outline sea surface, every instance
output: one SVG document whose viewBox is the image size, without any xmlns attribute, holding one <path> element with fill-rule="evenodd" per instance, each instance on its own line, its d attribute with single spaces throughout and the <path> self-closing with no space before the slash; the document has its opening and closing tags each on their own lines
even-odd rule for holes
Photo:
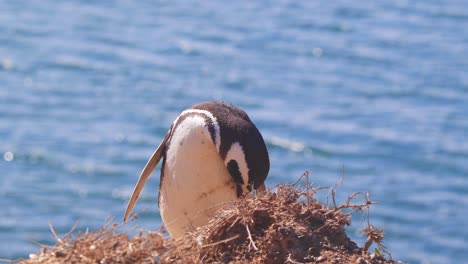
<svg viewBox="0 0 468 264">
<path fill-rule="evenodd" d="M 86 1 L 17 1 L 0 1 L 0 259 L 26 258 L 40 249 L 36 244 L 54 244 L 49 222 L 61 236 L 77 224 L 77 230 L 97 230 L 110 218 L 121 221 L 128 200 L 141 170 L 175 118 L 185 108 L 204 100 L 226 100 L 244 109 L 262 132 L 270 152 L 271 168 L 267 184 L 292 183 L 307 169 L 315 186 L 331 186 L 344 177 L 344 181 L 337 191 L 338 202 L 357 191 L 368 191 L 375 204 L 370 210 L 370 221 L 374 226 L 385 229 L 385 244 L 394 259 L 412 263 L 460 263 L 468 261 L 468 38 L 468 6 L 465 1 L 434 0 L 356 1 Z M 149 181 L 135 210 L 141 214 L 135 224 L 143 228 L 156 229 L 161 225 L 157 204 L 159 169 Z M 365 226 L 359 213 L 348 230 L 349 235 L 362 246 L 364 239 L 358 232 Z"/>
</svg>

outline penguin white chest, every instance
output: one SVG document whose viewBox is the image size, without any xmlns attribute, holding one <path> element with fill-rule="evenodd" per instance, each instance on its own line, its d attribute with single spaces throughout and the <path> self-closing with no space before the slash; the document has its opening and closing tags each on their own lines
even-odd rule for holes
<svg viewBox="0 0 468 264">
<path fill-rule="evenodd" d="M 176 238 L 184 234 L 186 230 L 206 224 L 218 209 L 237 198 L 235 184 L 218 152 L 217 146 L 213 142 L 212 136 L 203 116 L 193 115 L 179 121 L 178 125 L 174 130 L 166 153 L 160 197 L 160 208 L 163 221 L 171 236 Z"/>
</svg>

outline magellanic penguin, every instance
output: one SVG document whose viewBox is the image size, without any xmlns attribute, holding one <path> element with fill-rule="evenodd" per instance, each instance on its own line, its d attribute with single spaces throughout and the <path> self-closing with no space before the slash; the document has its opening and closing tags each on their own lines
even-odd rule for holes
<svg viewBox="0 0 468 264">
<path fill-rule="evenodd" d="M 253 189 L 260 190 L 265 188 L 264 183 L 270 168 L 268 152 L 261 134 L 245 112 L 234 105 L 218 101 L 210 101 L 197 104 L 183 111 L 175 120 L 159 146 L 150 158 L 142 172 L 133 192 L 125 212 L 124 221 L 128 218 L 146 182 L 162 157 L 159 193 L 158 199 L 162 220 L 172 238 L 179 238 L 186 232 L 208 223 L 209 219 L 222 207 L 235 200 Z"/>
</svg>

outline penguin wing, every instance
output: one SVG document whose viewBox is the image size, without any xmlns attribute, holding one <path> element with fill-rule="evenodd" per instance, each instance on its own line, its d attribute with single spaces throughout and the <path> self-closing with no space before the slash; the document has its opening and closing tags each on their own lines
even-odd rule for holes
<svg viewBox="0 0 468 264">
<path fill-rule="evenodd" d="M 148 161 L 141 173 L 137 183 L 134 189 L 126 209 L 124 217 L 124 222 L 126 221 L 133 210 L 137 200 L 147 181 L 163 156 L 163 153 L 165 153 L 166 145 L 170 135 L 170 130 L 165 136 L 165 137 Z"/>
</svg>

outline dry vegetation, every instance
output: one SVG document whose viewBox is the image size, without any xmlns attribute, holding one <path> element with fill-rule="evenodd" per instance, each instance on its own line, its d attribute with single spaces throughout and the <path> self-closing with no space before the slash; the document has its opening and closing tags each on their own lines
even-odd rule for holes
<svg viewBox="0 0 468 264">
<path fill-rule="evenodd" d="M 74 234 L 70 233 L 61 238 L 52 231 L 57 241 L 56 245 L 49 247 L 43 246 L 38 254 L 31 254 L 31 259 L 19 261 L 23 263 L 249 263 L 395 263 L 391 260 L 386 260 L 380 252 L 385 253 L 390 256 L 382 244 L 383 230 L 375 228 L 367 222 L 363 234 L 368 238 L 362 249 L 345 234 L 345 226 L 351 225 L 350 218 L 355 211 L 366 211 L 373 204 L 366 193 L 354 193 L 343 204 L 335 204 L 335 188 L 328 188 L 331 200 L 330 205 L 320 203 L 313 197 L 320 188 L 312 188 L 307 184 L 307 173 L 303 177 L 306 181 L 306 189 L 300 189 L 293 185 L 278 185 L 276 189 L 257 196 L 239 200 L 234 206 L 223 210 L 206 226 L 186 235 L 184 239 L 176 241 L 168 238 L 158 231 L 141 231 L 138 235 L 131 237 L 124 233 L 117 232 L 118 225 L 107 224 L 99 231 Z M 373 243 L 379 249 L 371 254 L 367 252 Z M 358 197 L 363 198 L 361 203 L 355 203 Z"/>
</svg>

